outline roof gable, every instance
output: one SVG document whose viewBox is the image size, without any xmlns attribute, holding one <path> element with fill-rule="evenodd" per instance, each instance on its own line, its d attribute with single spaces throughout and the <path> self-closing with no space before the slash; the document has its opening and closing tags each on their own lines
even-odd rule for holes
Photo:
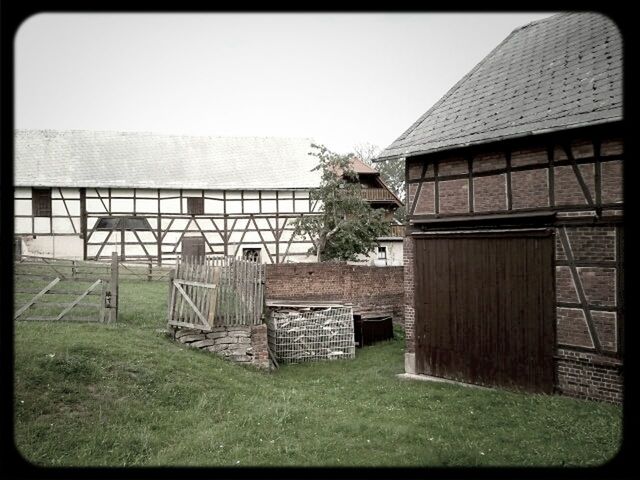
<svg viewBox="0 0 640 480">
<path fill-rule="evenodd" d="M 622 116 L 622 41 L 615 23 L 599 13 L 558 14 L 515 30 L 452 88 L 430 109 L 377 157 L 384 158 L 414 155 L 520 136 L 621 120 Z"/>
</svg>

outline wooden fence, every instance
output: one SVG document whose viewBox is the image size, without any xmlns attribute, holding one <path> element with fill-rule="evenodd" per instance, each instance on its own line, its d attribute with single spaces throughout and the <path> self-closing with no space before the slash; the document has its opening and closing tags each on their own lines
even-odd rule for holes
<svg viewBox="0 0 640 480">
<path fill-rule="evenodd" d="M 177 259 L 175 271 L 170 274 L 170 285 L 168 303 L 168 325 L 176 327 L 186 327 L 209 331 L 215 326 L 256 325 L 262 322 L 264 298 L 264 265 L 254 261 L 237 259 L 233 257 L 188 257 Z"/>
<path fill-rule="evenodd" d="M 166 281 L 174 267 L 172 266 L 159 266 L 152 262 L 128 262 L 124 263 L 119 261 L 119 276 L 121 281 L 134 280 L 159 281 Z M 76 271 L 81 271 L 84 266 L 91 265 L 97 268 L 101 266 L 108 267 L 111 263 L 102 261 L 83 261 L 67 259 L 60 259 L 48 257 L 20 255 L 16 257 L 16 262 L 21 264 L 35 262 L 54 265 L 68 265 L 71 269 L 72 278 Z"/>
<path fill-rule="evenodd" d="M 14 263 L 14 320 L 113 322 L 117 321 L 118 305 L 118 292 L 119 272 L 117 255 L 113 254 L 112 263 L 84 262 L 36 257 L 27 258 L 22 257 Z"/>
</svg>

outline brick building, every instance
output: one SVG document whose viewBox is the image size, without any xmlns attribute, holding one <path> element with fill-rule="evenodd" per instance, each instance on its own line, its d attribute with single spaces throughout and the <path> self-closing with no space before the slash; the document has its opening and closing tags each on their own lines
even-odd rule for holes
<svg viewBox="0 0 640 480">
<path fill-rule="evenodd" d="M 622 400 L 623 368 L 622 362 L 624 302 L 623 236 L 622 41 L 614 22 L 597 13 L 558 14 L 515 30 L 379 156 L 379 160 L 405 157 L 408 216 L 404 250 L 405 279 L 406 371 L 474 383 L 618 402 Z"/>
</svg>

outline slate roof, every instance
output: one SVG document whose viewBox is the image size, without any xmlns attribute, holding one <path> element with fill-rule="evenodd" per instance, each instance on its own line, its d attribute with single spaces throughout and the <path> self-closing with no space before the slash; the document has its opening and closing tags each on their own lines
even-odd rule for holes
<svg viewBox="0 0 640 480">
<path fill-rule="evenodd" d="M 516 29 L 407 130 L 379 155 L 378 159 L 408 156 L 539 133 L 620 120 L 623 116 L 622 105 L 622 38 L 614 22 L 599 13 L 561 13 Z"/>
<path fill-rule="evenodd" d="M 221 137 L 165 135 L 149 133 L 70 130 L 66 131 L 46 130 L 15 130 L 14 186 L 102 187 L 210 189 L 277 189 L 318 187 L 321 173 L 312 170 L 316 164 L 316 158 L 310 155 L 312 139 L 264 137 Z"/>
</svg>

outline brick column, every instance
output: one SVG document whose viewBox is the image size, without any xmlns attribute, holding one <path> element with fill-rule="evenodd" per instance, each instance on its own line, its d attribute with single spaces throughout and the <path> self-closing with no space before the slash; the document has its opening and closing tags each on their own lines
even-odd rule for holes
<svg viewBox="0 0 640 480">
<path fill-rule="evenodd" d="M 404 239 L 403 251 L 404 263 L 404 321 L 406 346 L 405 359 L 405 373 L 415 373 L 415 331 L 414 327 L 415 321 L 414 296 L 415 283 L 414 280 L 414 263 L 415 241 L 412 237 L 406 236 Z"/>
</svg>

